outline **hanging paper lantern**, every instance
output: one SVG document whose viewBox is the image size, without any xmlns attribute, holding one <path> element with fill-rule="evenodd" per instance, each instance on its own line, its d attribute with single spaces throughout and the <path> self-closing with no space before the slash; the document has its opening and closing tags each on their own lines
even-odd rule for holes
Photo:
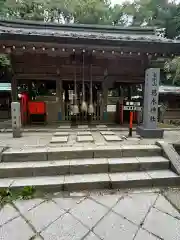
<svg viewBox="0 0 180 240">
<path fill-rule="evenodd" d="M 83 112 L 87 112 L 87 103 L 84 101 L 82 101 L 81 108 L 82 113 Z"/>
<path fill-rule="evenodd" d="M 89 104 L 88 112 L 89 114 L 93 114 L 94 112 L 94 108 L 93 104 Z"/>
<path fill-rule="evenodd" d="M 79 108 L 77 104 L 75 104 L 74 106 L 73 104 L 73 109 L 72 110 L 74 115 L 78 114 L 79 112 Z"/>
</svg>

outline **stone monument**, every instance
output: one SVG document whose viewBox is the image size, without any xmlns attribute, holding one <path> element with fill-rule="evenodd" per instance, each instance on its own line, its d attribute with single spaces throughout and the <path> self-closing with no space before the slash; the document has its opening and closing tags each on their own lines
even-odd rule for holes
<svg viewBox="0 0 180 240">
<path fill-rule="evenodd" d="M 141 137 L 146 138 L 163 138 L 164 130 L 160 129 L 157 128 L 158 116 L 158 109 L 159 89 L 160 73 L 160 69 L 158 68 L 151 68 L 146 70 L 145 77 L 145 90 L 144 95 L 143 116 L 143 124 L 137 127 L 136 131 Z"/>
<path fill-rule="evenodd" d="M 20 103 L 18 102 L 12 102 L 11 105 L 11 110 L 12 122 L 13 138 L 17 138 L 21 137 L 21 118 Z"/>
</svg>

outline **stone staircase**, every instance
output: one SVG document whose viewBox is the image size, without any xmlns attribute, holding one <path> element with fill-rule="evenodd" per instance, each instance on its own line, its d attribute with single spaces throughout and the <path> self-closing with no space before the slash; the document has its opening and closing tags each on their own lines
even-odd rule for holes
<svg viewBox="0 0 180 240">
<path fill-rule="evenodd" d="M 3 152 L 1 156 L 0 171 L 0 188 L 6 188 L 10 186 L 11 188 L 16 189 L 26 186 L 34 186 L 38 189 L 50 191 L 74 191 L 90 189 L 105 189 L 123 188 L 144 187 L 175 186 L 180 183 L 180 176 L 171 170 L 170 165 L 170 161 L 162 156 L 162 149 L 155 145 L 127 145 L 123 146 L 98 146 L 84 149 L 83 147 L 69 148 L 51 148 L 14 150 L 10 149 Z"/>
</svg>

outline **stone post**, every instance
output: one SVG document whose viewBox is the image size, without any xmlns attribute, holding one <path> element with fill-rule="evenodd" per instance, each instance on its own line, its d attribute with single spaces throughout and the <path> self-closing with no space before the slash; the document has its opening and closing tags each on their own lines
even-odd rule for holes
<svg viewBox="0 0 180 240">
<path fill-rule="evenodd" d="M 142 125 L 137 127 L 136 131 L 141 137 L 148 138 L 163 138 L 163 133 L 165 132 L 161 129 L 157 129 L 158 115 L 158 109 L 159 89 L 160 73 L 160 69 L 158 68 L 151 68 L 146 70 L 145 77 L 145 88 L 144 95 L 143 116 L 143 123 Z"/>
<path fill-rule="evenodd" d="M 12 122 L 13 138 L 20 138 L 21 136 L 21 116 L 20 103 L 18 102 L 12 102 L 11 105 L 11 110 Z"/>
</svg>

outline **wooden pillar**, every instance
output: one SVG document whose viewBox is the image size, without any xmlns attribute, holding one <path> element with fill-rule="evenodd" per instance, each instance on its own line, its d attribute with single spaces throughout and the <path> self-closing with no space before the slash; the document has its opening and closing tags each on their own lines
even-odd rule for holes
<svg viewBox="0 0 180 240">
<path fill-rule="evenodd" d="M 103 117 L 101 118 L 105 121 L 107 121 L 107 107 L 108 93 L 108 88 L 105 80 L 102 84 L 103 95 L 102 93 L 103 97 L 103 101 L 102 114 Z"/>
<path fill-rule="evenodd" d="M 17 102 L 18 98 L 18 91 L 17 86 L 18 88 L 17 80 L 15 74 L 12 75 L 11 84 L 11 90 L 12 102 Z"/>
<path fill-rule="evenodd" d="M 57 79 L 56 82 L 56 100 L 59 104 L 58 119 L 59 120 L 64 120 L 64 113 L 63 98 L 63 92 L 62 81 L 61 79 Z"/>
</svg>

